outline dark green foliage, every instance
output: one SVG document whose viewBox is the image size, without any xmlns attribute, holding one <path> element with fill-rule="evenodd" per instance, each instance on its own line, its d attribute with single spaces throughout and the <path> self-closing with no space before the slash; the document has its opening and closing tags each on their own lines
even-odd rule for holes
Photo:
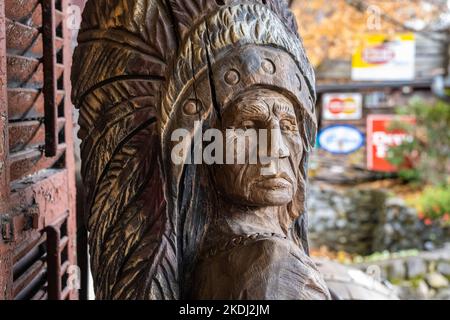
<svg viewBox="0 0 450 320">
<path fill-rule="evenodd" d="M 416 125 L 404 122 L 395 122 L 391 124 L 392 129 L 402 129 L 409 133 L 414 138 L 403 142 L 400 146 L 390 148 L 388 155 L 388 161 L 399 167 L 399 176 L 407 182 L 423 183 L 437 185 L 448 185 L 449 181 L 450 160 L 450 104 L 440 101 L 427 102 L 420 99 L 412 99 L 408 106 L 398 108 L 398 113 L 416 116 Z"/>
</svg>

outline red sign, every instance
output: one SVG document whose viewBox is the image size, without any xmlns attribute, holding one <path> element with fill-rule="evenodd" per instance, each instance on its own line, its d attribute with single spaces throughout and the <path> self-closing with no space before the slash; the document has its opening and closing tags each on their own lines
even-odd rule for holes
<svg viewBox="0 0 450 320">
<path fill-rule="evenodd" d="M 401 145 L 405 140 L 412 139 L 410 135 L 399 129 L 394 130 L 390 130 L 390 124 L 393 120 L 405 122 L 414 123 L 415 121 L 414 117 L 408 116 L 384 115 L 369 115 L 367 119 L 367 166 L 369 170 L 387 172 L 396 172 L 397 168 L 387 161 L 387 154 L 389 147 Z"/>
</svg>

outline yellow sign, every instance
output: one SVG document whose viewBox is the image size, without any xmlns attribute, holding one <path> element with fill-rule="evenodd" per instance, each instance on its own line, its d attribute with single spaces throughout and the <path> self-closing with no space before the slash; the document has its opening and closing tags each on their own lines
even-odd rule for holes
<svg viewBox="0 0 450 320">
<path fill-rule="evenodd" d="M 366 81 L 389 80 L 413 80 L 415 76 L 415 37 L 413 33 L 404 33 L 402 34 L 389 35 L 383 34 L 372 34 L 362 35 L 359 39 L 359 43 L 352 59 L 352 80 Z"/>
</svg>

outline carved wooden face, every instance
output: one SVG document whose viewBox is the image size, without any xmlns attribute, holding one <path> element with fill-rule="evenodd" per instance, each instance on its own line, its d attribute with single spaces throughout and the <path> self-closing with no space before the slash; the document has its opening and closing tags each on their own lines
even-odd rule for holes
<svg viewBox="0 0 450 320">
<path fill-rule="evenodd" d="M 237 139 L 243 135 L 246 143 L 235 148 L 233 164 L 214 165 L 214 174 L 218 188 L 222 196 L 236 204 L 251 206 L 282 206 L 291 202 L 298 188 L 298 176 L 300 172 L 299 168 L 302 156 L 302 141 L 299 131 L 298 117 L 296 115 L 295 108 L 291 101 L 281 94 L 275 91 L 263 89 L 256 89 L 246 93 L 225 109 L 222 116 L 221 129 L 223 133 L 227 138 L 224 149 L 233 150 L 229 144 L 235 144 Z M 245 162 L 238 163 L 239 153 L 245 152 Z M 252 163 L 250 156 L 253 152 L 258 155 Z M 248 134 L 250 130 L 258 134 Z M 230 135 L 230 130 L 235 133 Z"/>
</svg>

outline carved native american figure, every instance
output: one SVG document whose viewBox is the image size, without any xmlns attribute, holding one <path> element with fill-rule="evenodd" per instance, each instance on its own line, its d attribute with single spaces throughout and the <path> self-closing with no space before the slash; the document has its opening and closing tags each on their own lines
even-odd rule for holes
<svg viewBox="0 0 450 320">
<path fill-rule="evenodd" d="M 308 153 L 314 145 L 316 130 L 314 75 L 298 35 L 294 18 L 284 0 L 89 0 L 85 10 L 72 70 L 73 102 L 80 110 L 80 137 L 82 141 L 82 171 L 87 197 L 86 201 L 92 269 L 97 299 L 330 299 L 330 294 L 315 266 L 308 256 L 307 217 L 305 210 L 305 192 Z M 276 155 L 267 162 L 236 164 L 208 164 L 186 161 L 195 152 L 194 137 L 211 128 L 225 133 L 229 129 L 266 129 L 272 136 L 268 148 Z M 184 143 L 189 151 L 181 154 L 182 162 L 174 162 L 170 155 L 179 142 L 172 140 L 174 132 L 181 128 L 190 134 Z"/>
</svg>

